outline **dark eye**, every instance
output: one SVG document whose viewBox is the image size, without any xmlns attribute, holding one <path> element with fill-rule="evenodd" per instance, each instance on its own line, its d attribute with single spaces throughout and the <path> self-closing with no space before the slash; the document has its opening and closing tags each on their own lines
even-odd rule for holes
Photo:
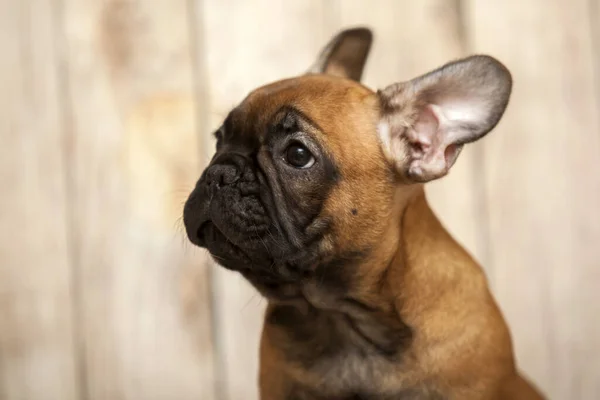
<svg viewBox="0 0 600 400">
<path fill-rule="evenodd" d="M 285 161 L 292 166 L 296 168 L 310 168 L 315 162 L 315 158 L 307 148 L 301 144 L 297 143 L 293 143 L 286 149 L 285 156 Z"/>
</svg>

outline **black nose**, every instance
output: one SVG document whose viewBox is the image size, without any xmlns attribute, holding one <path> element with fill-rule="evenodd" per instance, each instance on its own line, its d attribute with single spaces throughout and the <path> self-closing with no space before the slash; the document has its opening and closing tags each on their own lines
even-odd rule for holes
<svg viewBox="0 0 600 400">
<path fill-rule="evenodd" d="M 237 165 L 230 163 L 225 163 L 223 164 L 214 164 L 207 169 L 206 174 L 206 185 L 220 187 L 230 185 L 234 183 L 240 179 L 241 173 L 240 169 Z"/>
<path fill-rule="evenodd" d="M 210 233 L 211 223 L 211 216 L 209 212 L 210 204 L 214 194 L 221 188 L 231 185 L 240 180 L 246 164 L 246 160 L 240 155 L 230 153 L 224 154 L 214 159 L 212 163 L 206 170 L 198 182 L 196 187 L 189 197 L 184 207 L 183 219 L 187 235 L 191 242 L 199 246 L 204 246 L 206 239 L 206 235 Z"/>
</svg>

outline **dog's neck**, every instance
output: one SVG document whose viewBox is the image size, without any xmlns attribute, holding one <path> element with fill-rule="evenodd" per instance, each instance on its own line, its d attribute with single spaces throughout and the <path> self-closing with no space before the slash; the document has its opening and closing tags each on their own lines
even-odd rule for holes
<svg viewBox="0 0 600 400">
<path fill-rule="evenodd" d="M 398 206 L 389 220 L 390 224 L 378 246 L 366 261 L 357 266 L 339 266 L 353 269 L 353 276 L 349 284 L 342 290 L 316 278 L 293 286 L 297 296 L 288 302 L 270 301 L 271 310 L 276 309 L 280 306 L 292 306 L 300 316 L 299 321 L 311 321 L 309 325 L 317 331 L 322 330 L 309 315 L 331 316 L 344 315 L 351 321 L 352 330 L 369 343 L 385 354 L 397 354 L 411 343 L 415 332 L 426 326 L 435 326 L 437 322 L 445 325 L 433 330 L 431 334 L 418 334 L 418 340 L 427 342 L 438 339 L 437 334 L 456 327 L 449 327 L 444 314 L 450 312 L 456 314 L 457 330 L 462 322 L 461 314 L 467 310 L 456 310 L 465 300 L 465 296 L 477 302 L 481 295 L 486 295 L 487 290 L 479 268 L 469 255 L 451 237 L 441 224 L 429 206 L 422 188 L 416 188 L 411 194 L 402 193 L 397 200 Z M 291 332 L 299 328 L 293 323 L 289 328 Z M 430 293 L 428 288 L 435 288 L 436 293 Z M 472 272 L 465 273 L 465 267 Z"/>
<path fill-rule="evenodd" d="M 364 306 L 362 310 L 348 306 L 341 306 L 350 315 L 359 316 L 364 322 L 365 329 L 371 329 L 374 335 L 380 336 L 392 327 L 392 335 L 398 335 L 403 329 L 411 335 L 418 331 L 419 345 L 442 341 L 451 332 L 463 330 L 465 325 L 478 312 L 471 305 L 493 304 L 487 311 L 490 315 L 497 312 L 490 297 L 485 276 L 479 265 L 451 236 L 429 206 L 423 188 L 419 187 L 415 192 L 400 198 L 397 219 L 393 220 L 386 240 L 382 241 L 379 257 L 374 257 L 369 265 L 362 266 L 361 271 L 365 271 L 358 284 L 354 285 L 348 295 L 355 303 Z M 398 346 L 398 342 L 391 342 L 390 346 Z M 428 327 L 426 332 L 421 331 L 424 326 Z M 450 322 L 447 315 L 454 315 Z M 387 328 L 380 323 L 387 321 Z"/>
<path fill-rule="evenodd" d="M 398 194 L 396 200 L 397 207 L 389 220 L 389 225 L 379 245 L 372 252 L 372 256 L 357 268 L 356 280 L 350 289 L 349 296 L 357 296 L 368 302 L 385 303 L 395 303 L 400 293 L 403 298 L 426 298 L 421 293 L 423 287 L 429 287 L 431 282 L 437 282 L 444 286 L 444 282 L 456 279 L 464 268 L 479 268 L 470 256 L 449 234 L 429 206 L 422 185 L 407 193 L 403 191 Z"/>
<path fill-rule="evenodd" d="M 436 296 L 422 292 L 428 287 L 441 288 L 455 286 L 462 276 L 464 269 L 479 270 L 478 266 L 468 253 L 453 239 L 442 225 L 429 206 L 422 186 L 418 186 L 409 192 L 399 190 L 396 200 L 397 205 L 389 219 L 390 223 L 377 247 L 371 250 L 371 254 L 366 261 L 354 266 L 341 266 L 337 268 L 352 268 L 353 275 L 345 288 L 341 291 L 327 286 L 326 281 L 317 277 L 311 281 L 305 282 L 300 289 L 309 304 L 317 308 L 337 310 L 348 300 L 353 303 L 362 305 L 367 309 L 376 309 L 386 313 L 395 313 L 400 312 L 408 318 L 417 311 L 433 307 Z"/>
</svg>

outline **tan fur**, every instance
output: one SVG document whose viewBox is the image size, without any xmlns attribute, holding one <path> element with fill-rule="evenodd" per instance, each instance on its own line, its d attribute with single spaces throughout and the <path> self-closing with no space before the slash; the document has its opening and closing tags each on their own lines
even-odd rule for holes
<svg viewBox="0 0 600 400">
<path fill-rule="evenodd" d="M 414 338 L 398 363 L 377 359 L 359 359 L 350 352 L 342 359 L 324 360 L 310 368 L 288 361 L 282 344 L 290 339 L 279 327 L 266 323 L 261 344 L 260 392 L 262 400 L 284 400 L 295 382 L 315 389 L 316 397 L 297 395 L 294 399 L 336 399 L 346 386 L 389 393 L 410 388 L 419 388 L 413 398 L 428 398 L 428 393 L 437 393 L 439 399 L 539 399 L 543 398 L 516 372 L 510 335 L 502 316 L 489 291 L 485 276 L 475 261 L 449 235 L 429 208 L 421 184 L 405 184 L 385 159 L 376 130 L 381 116 L 376 93 L 354 81 L 323 75 L 309 75 L 275 83 L 256 90 L 239 106 L 238 118 L 259 127 L 266 125 L 276 111 L 284 105 L 294 105 L 319 126 L 321 130 L 310 133 L 334 158 L 343 178 L 330 194 L 320 214 L 333 220 L 333 231 L 322 240 L 322 246 L 339 253 L 348 249 L 371 248 L 371 257 L 359 266 L 346 297 L 355 299 L 375 310 L 370 316 L 348 311 L 357 321 L 364 321 L 367 328 L 374 325 L 391 326 L 401 320 L 414 330 Z M 300 288 L 308 304 L 321 310 L 345 313 L 343 302 L 316 282 L 305 281 Z M 335 322 L 343 325 L 344 321 L 332 318 Z"/>
</svg>

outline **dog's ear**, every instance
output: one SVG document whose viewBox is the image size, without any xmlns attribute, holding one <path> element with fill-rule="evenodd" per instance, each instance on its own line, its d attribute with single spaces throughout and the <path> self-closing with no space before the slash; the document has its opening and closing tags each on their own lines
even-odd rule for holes
<svg viewBox="0 0 600 400">
<path fill-rule="evenodd" d="M 479 55 L 449 63 L 436 70 L 407 82 L 394 84 L 378 92 L 381 110 L 381 120 L 378 127 L 378 132 L 386 156 L 395 166 L 399 173 L 413 181 L 426 182 L 446 175 L 456 160 L 464 144 L 478 140 L 495 127 L 506 109 L 512 88 L 512 78 L 506 67 L 492 57 Z"/>
<path fill-rule="evenodd" d="M 307 73 L 328 74 L 348 78 L 356 81 L 360 81 L 363 71 L 371 46 L 373 38 L 372 32 L 368 28 L 358 27 L 342 31 L 333 37 L 328 44 L 324 47 L 319 56 Z"/>
</svg>

